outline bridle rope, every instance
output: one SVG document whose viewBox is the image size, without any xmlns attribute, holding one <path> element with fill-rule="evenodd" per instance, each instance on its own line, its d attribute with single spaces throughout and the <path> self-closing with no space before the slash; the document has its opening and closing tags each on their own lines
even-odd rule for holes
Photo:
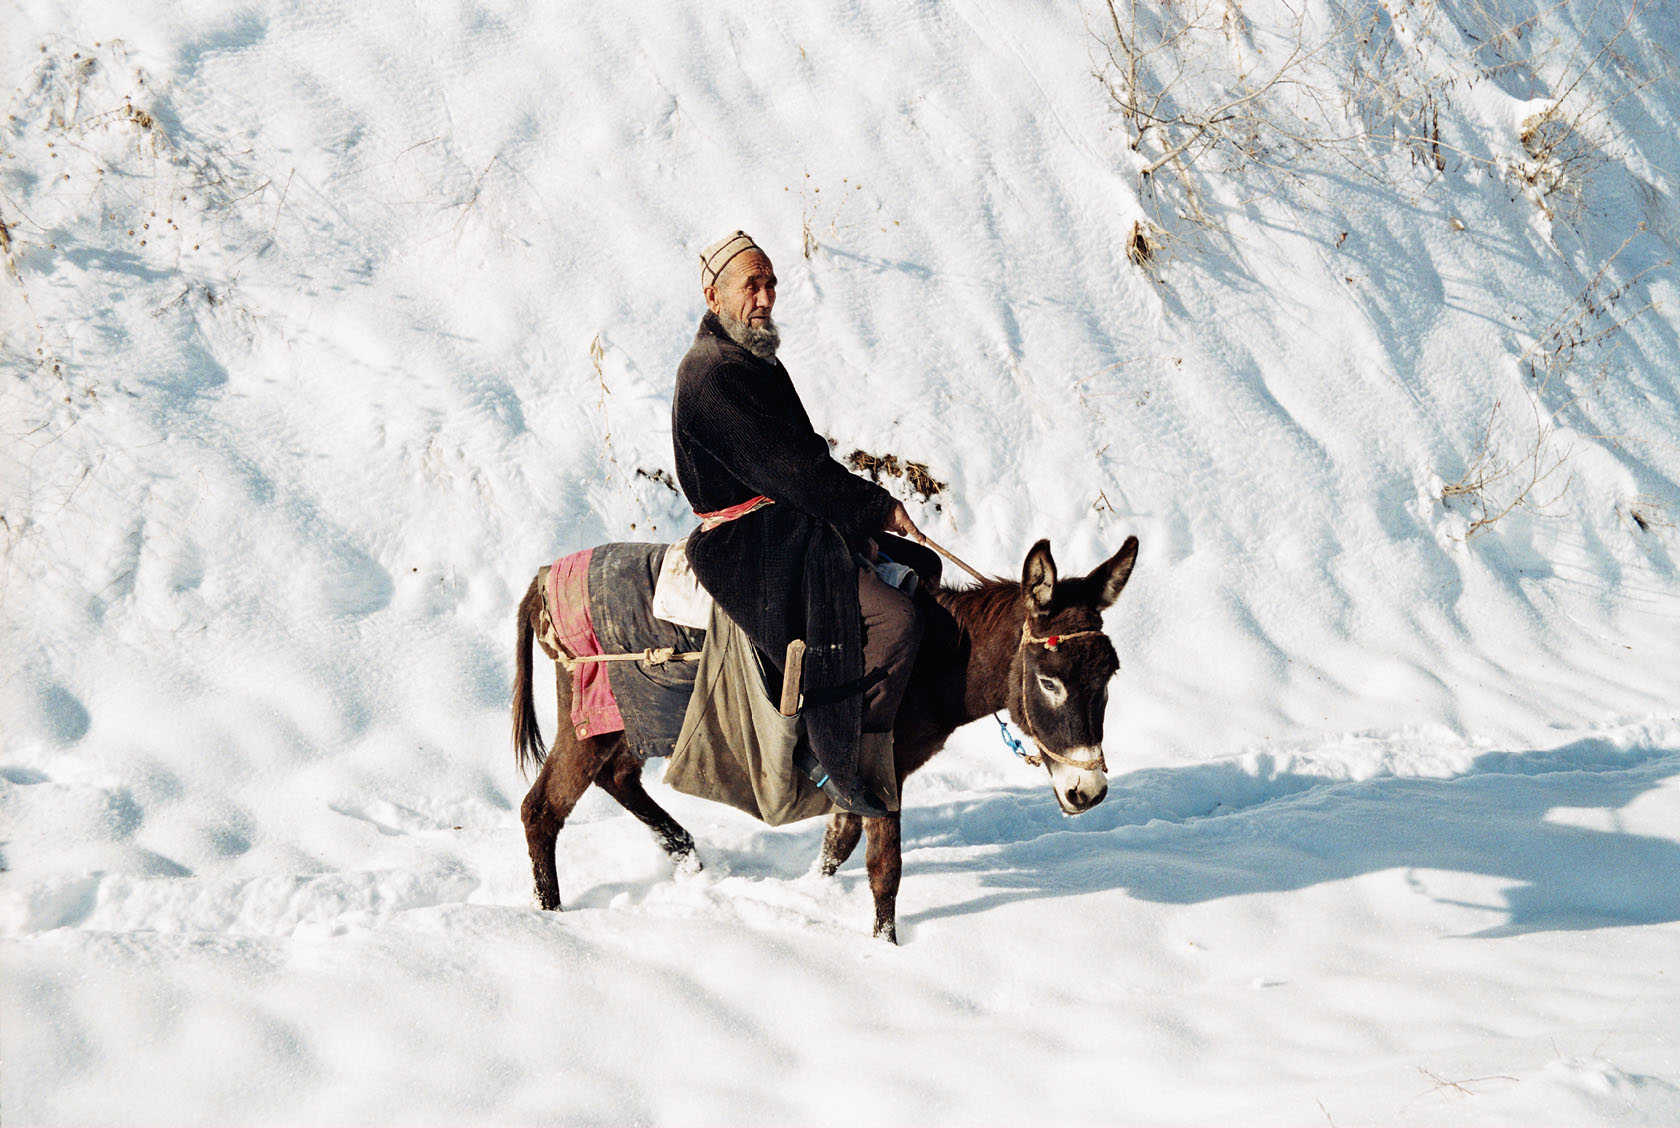
<svg viewBox="0 0 1680 1128">
<path fill-rule="evenodd" d="M 1045 757 L 1061 764 L 1081 770 L 1107 771 L 1105 759 L 1100 749 L 1096 758 L 1090 761 L 1078 761 L 1065 756 L 1048 747 L 1038 735 L 1033 727 L 1027 697 L 1029 687 L 1026 649 L 1033 645 L 1041 645 L 1047 650 L 1054 650 L 1068 639 L 1104 634 L 1099 630 L 1084 630 L 1062 634 L 1055 634 L 1039 637 L 1032 634 L 1029 622 L 1023 622 L 1020 646 L 1021 655 L 1022 687 L 1021 715 L 1024 728 L 1038 750 L 1039 755 L 1026 754 L 1017 747 L 1017 753 L 1031 766 L 1041 766 Z"/>
</svg>

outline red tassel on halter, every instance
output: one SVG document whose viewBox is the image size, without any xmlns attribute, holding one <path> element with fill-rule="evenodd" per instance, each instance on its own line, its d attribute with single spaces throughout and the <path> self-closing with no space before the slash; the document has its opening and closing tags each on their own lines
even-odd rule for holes
<svg viewBox="0 0 1680 1128">
<path fill-rule="evenodd" d="M 1055 650 L 1061 641 L 1061 636 L 1057 635 L 1050 635 L 1044 641 L 1044 645 L 1047 650 Z"/>
</svg>

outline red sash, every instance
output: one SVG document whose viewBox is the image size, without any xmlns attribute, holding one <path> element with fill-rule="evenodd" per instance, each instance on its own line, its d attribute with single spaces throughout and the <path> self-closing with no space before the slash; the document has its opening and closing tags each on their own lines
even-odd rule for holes
<svg viewBox="0 0 1680 1128">
<path fill-rule="evenodd" d="M 718 511 L 703 513 L 696 511 L 695 516 L 701 519 L 701 530 L 709 530 L 721 524 L 736 520 L 756 510 L 774 503 L 772 499 L 762 494 L 741 503 Z"/>
</svg>

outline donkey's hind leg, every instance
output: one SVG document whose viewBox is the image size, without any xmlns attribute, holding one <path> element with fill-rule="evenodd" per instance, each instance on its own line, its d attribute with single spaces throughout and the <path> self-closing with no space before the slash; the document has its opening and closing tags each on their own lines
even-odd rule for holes
<svg viewBox="0 0 1680 1128">
<path fill-rule="evenodd" d="M 861 837 L 863 824 L 860 816 L 846 811 L 837 811 L 829 816 L 818 862 L 818 871 L 822 876 L 831 877 L 854 851 Z"/>
<path fill-rule="evenodd" d="M 693 873 L 702 869 L 691 834 L 648 795 L 641 781 L 642 761 L 621 745 L 620 751 L 601 767 L 595 779 L 597 784 L 653 832 L 660 845 L 672 859 L 680 872 Z"/>
<path fill-rule="evenodd" d="M 618 736 L 578 740 L 562 725 L 561 731 L 535 782 L 523 802 L 521 810 L 533 872 L 535 896 L 539 906 L 545 910 L 558 910 L 560 906 L 555 854 L 556 837 L 578 800 L 616 749 L 622 749 L 622 738 Z"/>
</svg>

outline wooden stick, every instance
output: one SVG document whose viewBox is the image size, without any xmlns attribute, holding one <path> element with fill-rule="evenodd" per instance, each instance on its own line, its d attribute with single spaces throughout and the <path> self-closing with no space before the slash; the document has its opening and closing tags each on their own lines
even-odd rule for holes
<svg viewBox="0 0 1680 1128">
<path fill-rule="evenodd" d="M 918 530 L 913 533 L 913 539 L 938 553 L 957 565 L 982 584 L 987 582 L 986 578 L 973 568 L 932 540 Z"/>
<path fill-rule="evenodd" d="M 784 673 L 779 710 L 784 717 L 797 716 L 801 697 L 803 666 L 806 650 L 806 643 L 801 638 L 789 641 L 785 656 Z"/>
</svg>

